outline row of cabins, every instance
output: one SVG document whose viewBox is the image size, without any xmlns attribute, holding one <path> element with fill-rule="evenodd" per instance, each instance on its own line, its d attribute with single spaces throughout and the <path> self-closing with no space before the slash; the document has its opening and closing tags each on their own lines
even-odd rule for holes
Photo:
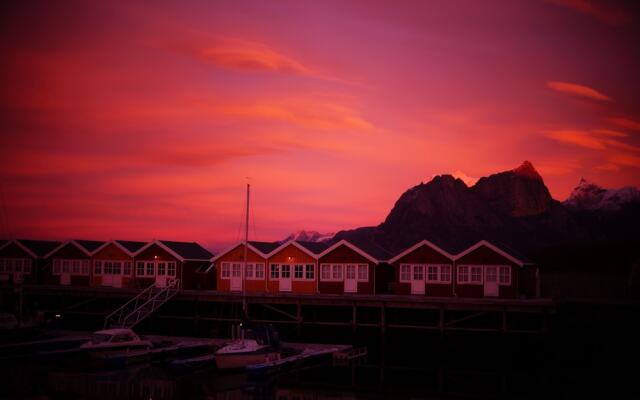
<svg viewBox="0 0 640 400">
<path fill-rule="evenodd" d="M 481 241 L 454 255 L 426 240 L 422 241 L 394 256 L 376 248 L 365 249 L 345 240 L 332 244 L 290 241 L 283 243 L 249 241 L 246 250 L 246 263 L 244 243 L 237 244 L 215 256 L 197 243 L 165 241 L 139 242 L 116 240 L 104 242 L 80 240 L 61 242 L 26 240 L 0 241 L 0 281 L 63 285 L 126 287 L 166 286 L 171 280 L 178 279 L 182 289 L 213 290 L 228 292 L 274 293 L 331 294 L 347 293 L 372 295 L 387 293 L 420 295 L 439 297 L 498 297 L 502 298 L 537 297 L 539 281 L 538 269 L 523 257 L 507 251 L 487 241 Z"/>
<path fill-rule="evenodd" d="M 147 287 L 152 284 L 161 287 L 166 286 L 171 280 L 178 279 L 182 288 L 189 289 L 215 289 L 215 274 L 211 260 L 214 255 L 197 243 L 157 240 L 149 242 L 142 242 L 118 240 L 106 241 L 72 240 L 63 242 L 30 240 L 11 240 L 0 244 L 0 282 L 21 282 L 35 284 L 81 286 L 100 286 L 133 288 L 138 287 Z"/>
<path fill-rule="evenodd" d="M 539 277 L 538 270 L 531 262 L 484 240 L 455 255 L 451 254 L 426 239 L 390 258 L 382 249 L 364 250 L 344 239 L 332 245 L 291 241 L 286 243 L 249 242 L 246 251 L 247 255 L 246 268 L 243 268 L 245 249 L 242 243 L 220 253 L 212 259 L 216 267 L 218 291 L 242 291 L 257 292 L 332 293 L 378 294 L 387 293 L 421 295 L 439 297 L 490 297 L 509 298 L 538 296 Z"/>
</svg>

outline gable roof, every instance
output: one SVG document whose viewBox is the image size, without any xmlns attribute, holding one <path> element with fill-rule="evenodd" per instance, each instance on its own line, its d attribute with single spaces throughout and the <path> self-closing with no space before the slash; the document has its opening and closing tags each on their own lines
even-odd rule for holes
<svg viewBox="0 0 640 400">
<path fill-rule="evenodd" d="M 48 254 L 53 249 L 60 245 L 60 241 L 31 240 L 23 239 L 19 239 L 15 242 L 23 246 L 35 255 L 35 258 L 42 258 Z"/>
<path fill-rule="evenodd" d="M 296 242 L 308 250 L 317 255 L 321 253 L 326 250 L 329 246 L 329 245 L 323 242 L 298 241 Z"/>
<path fill-rule="evenodd" d="M 209 261 L 214 255 L 196 242 L 183 242 L 160 240 L 154 240 L 141 247 L 141 248 L 133 254 L 135 256 L 155 244 L 182 262 L 189 261 Z"/>
<path fill-rule="evenodd" d="M 113 242 L 120 247 L 124 249 L 125 249 L 132 254 L 136 252 L 146 245 L 148 242 L 131 241 L 119 240 L 114 240 Z"/>
<path fill-rule="evenodd" d="M 72 241 L 83 248 L 90 254 L 92 254 L 102 247 L 106 245 L 108 242 L 103 241 L 83 240 L 74 240 Z"/>
<path fill-rule="evenodd" d="M 279 242 L 265 242 L 249 241 L 247 248 L 265 259 L 268 258 L 268 253 L 274 250 L 279 246 Z M 211 261 L 214 262 L 238 247 L 243 245 L 245 242 L 240 242 L 228 248 L 211 258 Z"/>
<path fill-rule="evenodd" d="M 289 246 L 292 245 L 311 257 L 317 260 L 318 259 L 317 255 L 307 248 L 296 241 L 294 240 L 290 240 L 283 243 L 266 256 L 270 257 L 284 249 Z"/>
<path fill-rule="evenodd" d="M 328 254 L 337 248 L 344 245 L 367 259 L 376 264 L 380 262 L 375 258 L 355 245 L 344 239 L 342 239 L 324 250 L 323 252 L 319 254 L 319 258 L 320 258 Z"/>
<path fill-rule="evenodd" d="M 512 254 L 500 248 L 486 240 L 482 240 L 465 250 L 455 256 L 455 260 L 457 260 L 472 252 L 480 247 L 485 246 L 489 248 L 504 257 L 521 267 L 525 265 L 530 265 L 534 263 L 522 256 L 519 258 Z"/>
<path fill-rule="evenodd" d="M 86 255 L 90 257 L 103 246 L 106 244 L 104 242 L 90 241 L 81 241 L 84 242 L 90 242 L 88 243 L 84 243 L 88 246 L 95 249 L 94 251 L 90 251 L 85 247 L 80 244 L 75 240 L 68 240 L 63 242 L 53 249 L 43 257 L 48 258 L 50 257 L 61 249 L 65 247 L 70 244 L 77 248 Z M 97 242 L 100 244 L 96 246 Z"/>
<path fill-rule="evenodd" d="M 3 240 L 0 244 L 0 250 L 1 250 L 13 243 L 26 253 L 31 257 L 35 259 L 39 257 L 32 250 L 25 246 L 17 240 L 13 239 L 15 240 Z"/>
<path fill-rule="evenodd" d="M 429 247 L 453 261 L 455 260 L 455 257 L 449 253 L 438 246 L 427 240 L 422 240 L 414 245 L 393 257 L 387 262 L 392 263 L 397 261 L 403 257 L 424 246 L 428 246 Z"/>
</svg>

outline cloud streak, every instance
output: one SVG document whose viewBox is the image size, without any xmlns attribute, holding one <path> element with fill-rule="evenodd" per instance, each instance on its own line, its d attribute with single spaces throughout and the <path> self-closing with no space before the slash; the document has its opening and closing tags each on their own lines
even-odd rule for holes
<svg viewBox="0 0 640 400">
<path fill-rule="evenodd" d="M 629 23 L 631 20 L 630 16 L 622 9 L 616 7 L 616 5 L 609 1 L 605 0 L 547 0 L 555 4 L 567 7 L 582 13 L 593 17 L 607 24 L 617 26 Z"/>
<path fill-rule="evenodd" d="M 558 81 L 549 81 L 545 85 L 555 91 L 575 97 L 587 98 L 592 100 L 612 102 L 613 101 L 610 97 L 590 87 L 573 83 Z"/>
</svg>

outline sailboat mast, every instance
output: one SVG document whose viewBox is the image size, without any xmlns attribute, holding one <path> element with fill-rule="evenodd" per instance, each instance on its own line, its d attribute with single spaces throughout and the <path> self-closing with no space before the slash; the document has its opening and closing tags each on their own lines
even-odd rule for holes
<svg viewBox="0 0 640 400">
<path fill-rule="evenodd" d="M 250 184 L 247 184 L 246 203 L 245 235 L 243 259 L 242 278 L 242 291 L 243 301 L 242 305 L 243 309 L 243 313 L 246 318 L 247 315 L 246 287 L 245 284 L 246 270 L 248 251 L 248 236 L 249 228 L 248 230 L 249 220 L 249 213 L 250 191 Z"/>
</svg>

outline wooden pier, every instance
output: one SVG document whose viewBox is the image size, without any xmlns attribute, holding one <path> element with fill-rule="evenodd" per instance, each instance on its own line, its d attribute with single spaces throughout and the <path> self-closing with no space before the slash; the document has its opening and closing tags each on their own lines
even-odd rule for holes
<svg viewBox="0 0 640 400">
<path fill-rule="evenodd" d="M 556 303 L 549 299 L 440 298 L 421 296 L 386 295 L 314 294 L 307 295 L 286 293 L 270 294 L 261 293 L 246 295 L 251 321 L 291 327 L 298 330 L 317 327 L 335 328 L 355 332 L 361 329 L 375 329 L 383 339 L 388 330 L 411 330 L 439 332 L 443 334 L 451 332 L 478 332 L 512 334 L 545 334 L 549 332 L 551 318 L 556 309 Z M 138 289 L 41 286 L 34 285 L 11 291 L 33 312 L 38 311 L 50 315 L 102 318 L 138 293 Z M 154 314 L 152 320 L 194 324 L 196 331 L 201 324 L 230 325 L 239 322 L 239 309 L 242 299 L 241 294 L 226 292 L 183 290 Z"/>
</svg>

